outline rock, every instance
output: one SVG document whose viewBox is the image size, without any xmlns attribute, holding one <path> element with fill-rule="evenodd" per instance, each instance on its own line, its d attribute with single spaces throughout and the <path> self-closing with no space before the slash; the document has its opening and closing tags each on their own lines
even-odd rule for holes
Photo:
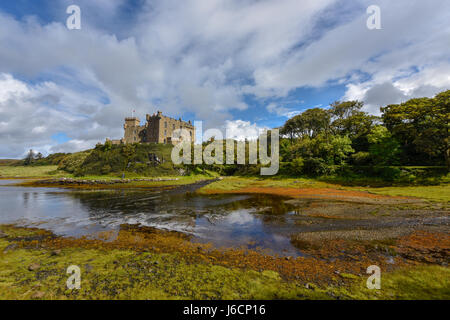
<svg viewBox="0 0 450 320">
<path fill-rule="evenodd" d="M 39 269 L 40 268 L 40 264 L 36 263 L 31 264 L 29 267 L 28 265 L 28 270 L 31 271 L 35 271 Z"/>
<path fill-rule="evenodd" d="M 33 299 L 41 299 L 45 296 L 45 292 L 39 291 L 35 292 L 31 295 L 32 300 Z"/>
<path fill-rule="evenodd" d="M 15 244 L 8 245 L 3 251 L 3 253 L 6 253 L 17 248 L 18 246 L 18 245 L 14 243 Z"/>
<path fill-rule="evenodd" d="M 315 290 L 315 286 L 313 284 L 307 283 L 305 286 L 306 289 Z"/>
<path fill-rule="evenodd" d="M 55 249 L 57 250 L 53 250 L 51 253 L 51 256 L 56 256 L 61 254 L 61 250 L 59 249 Z"/>
<path fill-rule="evenodd" d="M 5 238 L 8 236 L 2 231 L 0 231 L 0 238 Z"/>
<path fill-rule="evenodd" d="M 389 257 L 386 261 L 386 263 L 391 264 L 395 264 L 395 261 L 393 257 Z"/>
<path fill-rule="evenodd" d="M 337 269 L 334 273 L 338 275 L 340 274 L 340 273 Z"/>
<path fill-rule="evenodd" d="M 291 256 L 287 256 L 286 255 L 285 260 L 289 261 L 293 258 Z"/>
</svg>

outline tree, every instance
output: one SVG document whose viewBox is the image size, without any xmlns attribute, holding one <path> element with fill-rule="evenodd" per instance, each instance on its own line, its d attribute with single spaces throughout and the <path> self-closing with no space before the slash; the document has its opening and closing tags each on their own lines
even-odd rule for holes
<svg viewBox="0 0 450 320">
<path fill-rule="evenodd" d="M 369 153 L 374 161 L 375 165 L 392 165 L 396 164 L 397 158 L 399 151 L 400 146 L 398 142 L 394 139 L 389 131 L 383 126 L 379 125 L 374 127 L 368 135 L 368 140 L 370 144 Z"/>
<path fill-rule="evenodd" d="M 33 150 L 31 149 L 30 149 L 26 156 L 24 160 L 24 164 L 27 165 L 29 165 L 33 163 L 35 159 L 35 154 Z"/>
<path fill-rule="evenodd" d="M 288 120 L 285 124 L 281 129 L 280 133 L 283 135 L 288 136 L 292 142 L 294 138 L 303 137 L 307 136 L 308 137 L 313 138 L 321 133 L 328 132 L 330 124 L 330 115 L 328 111 L 320 108 L 312 108 L 314 109 L 309 109 L 302 113 Z"/>
<path fill-rule="evenodd" d="M 446 165 L 448 170 L 450 170 L 450 137 L 449 133 L 450 121 L 450 90 L 445 91 L 439 94 L 435 97 L 435 105 L 437 117 L 437 122 L 439 123 L 440 129 L 439 131 L 443 139 L 443 143 L 442 147 L 444 155 Z"/>
<path fill-rule="evenodd" d="M 347 136 L 343 136 L 335 135 L 327 139 L 324 135 L 320 135 L 312 141 L 312 151 L 313 157 L 322 158 L 329 165 L 340 165 L 344 164 L 346 159 L 350 153 L 354 152 L 354 150 L 351 146 L 351 140 Z"/>
<path fill-rule="evenodd" d="M 287 136 L 290 140 L 292 144 L 294 138 L 294 136 L 295 138 L 297 133 L 296 128 L 295 121 L 292 117 L 291 119 L 287 120 L 284 126 L 280 129 L 280 134 L 283 136 Z"/>
<path fill-rule="evenodd" d="M 358 101 L 349 101 L 345 102 L 336 102 L 331 105 L 330 113 L 332 117 L 331 130 L 335 134 L 344 136 L 348 136 L 352 141 L 352 146 L 358 151 L 366 151 L 368 148 L 367 135 L 375 124 L 380 121 L 379 117 L 373 116 L 361 110 L 363 103 Z"/>
<path fill-rule="evenodd" d="M 328 111 L 320 108 L 312 108 L 314 109 L 309 109 L 304 112 L 300 115 L 302 122 L 304 134 L 308 135 L 309 137 L 313 138 L 322 133 L 327 133 L 329 129 L 330 123 L 330 115 Z"/>
<path fill-rule="evenodd" d="M 386 126 L 393 135 L 402 145 L 408 155 L 408 160 L 411 161 L 418 155 L 423 154 L 427 155 L 430 160 L 438 158 L 444 159 L 447 166 L 450 170 L 449 129 L 450 99 L 450 90 L 441 93 L 434 98 L 420 98 L 412 99 L 404 103 L 396 105 L 390 105 L 382 109 L 383 114 L 382 117 Z"/>
<path fill-rule="evenodd" d="M 330 111 L 331 115 L 336 119 L 344 119 L 348 118 L 357 111 L 359 111 L 364 106 L 363 102 L 357 101 L 348 101 L 344 102 L 336 101 L 329 106 L 331 106 Z"/>
</svg>

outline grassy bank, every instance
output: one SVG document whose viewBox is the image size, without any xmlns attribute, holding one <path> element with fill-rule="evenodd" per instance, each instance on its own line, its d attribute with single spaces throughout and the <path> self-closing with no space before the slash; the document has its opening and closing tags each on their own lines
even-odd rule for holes
<svg viewBox="0 0 450 320">
<path fill-rule="evenodd" d="M 202 188 L 199 192 L 204 193 L 223 193 L 238 192 L 266 191 L 270 194 L 270 189 L 276 190 L 276 193 L 279 193 L 280 189 L 290 190 L 294 190 L 300 193 L 309 189 L 330 189 L 352 191 L 359 191 L 379 195 L 401 197 L 410 197 L 441 202 L 450 202 L 450 184 L 413 186 L 399 186 L 378 188 L 374 187 L 353 187 L 321 181 L 321 180 L 301 178 L 297 179 L 291 178 L 266 178 L 244 177 L 224 177 L 223 180 L 218 181 Z"/>
<path fill-rule="evenodd" d="M 316 259 L 276 260 L 280 266 L 298 263 L 298 278 L 287 278 L 283 271 L 278 272 L 263 264 L 247 265 L 246 261 L 251 258 L 235 257 L 242 262 L 234 264 L 233 255 L 240 255 L 238 251 L 221 256 L 210 248 L 192 244 L 182 237 L 171 234 L 160 235 L 156 233 L 142 234 L 129 230 L 122 230 L 119 239 L 108 244 L 93 240 L 80 240 L 57 238 L 45 230 L 19 228 L 11 226 L 0 226 L 0 299 L 450 299 L 450 268 L 428 265 L 406 266 L 382 275 L 382 290 L 368 290 L 365 286 L 366 276 L 343 272 L 337 276 L 334 271 L 337 265 L 329 264 L 327 272 L 331 274 L 327 281 L 315 281 L 315 270 L 321 268 L 321 263 Z M 69 276 L 66 271 L 70 265 L 78 265 L 81 271 L 81 289 L 67 290 L 66 282 Z M 301 269 L 312 264 L 310 274 Z M 249 252 L 246 256 L 257 258 L 258 254 Z"/>
<path fill-rule="evenodd" d="M 62 170 L 58 170 L 58 166 L 54 165 L 32 166 L 4 165 L 0 165 L 0 179 L 26 179 L 31 181 L 26 181 L 20 184 L 26 186 L 43 186 L 40 184 L 36 184 L 36 181 L 43 179 L 57 179 L 64 178 L 73 179 L 79 181 L 91 181 L 95 180 L 110 181 L 121 179 L 121 175 L 114 174 L 102 175 L 86 175 L 82 177 L 78 177 L 74 174 L 66 172 Z M 193 174 L 185 176 L 175 175 L 165 175 L 160 177 L 156 176 L 150 177 L 146 175 L 141 175 L 134 173 L 127 173 L 124 179 L 149 179 L 156 180 L 160 179 L 163 181 L 134 181 L 127 183 L 106 186 L 109 188 L 127 188 L 146 187 L 169 186 L 184 185 L 194 183 L 203 180 L 207 180 L 217 178 L 217 174 L 213 172 L 205 171 L 205 173 Z M 77 187 L 100 187 L 105 188 L 105 185 L 89 185 L 87 186 L 81 185 Z M 54 186 L 58 188 L 58 185 L 48 184 L 48 187 Z"/>
<path fill-rule="evenodd" d="M 324 188 L 353 191 L 357 190 L 379 195 L 422 198 L 433 201 L 444 202 L 450 202 L 450 184 L 446 183 L 442 183 L 439 185 L 425 185 L 378 187 L 368 187 L 369 181 L 360 181 L 360 187 L 356 186 L 350 186 L 346 183 L 342 184 L 337 180 L 333 180 L 306 178 L 274 177 L 224 177 L 223 180 L 215 182 L 201 189 L 200 192 L 205 193 L 236 192 L 252 188 L 278 188 L 295 189 Z M 113 180 L 121 178 L 121 176 L 115 175 L 88 175 L 81 177 L 75 177 L 75 175 L 57 169 L 57 166 L 52 165 L 46 166 L 30 166 L 0 165 L 0 179 L 8 179 L 27 178 L 38 179 L 61 178 L 63 177 L 81 180 Z M 138 182 L 133 182 L 121 185 L 117 185 L 113 187 L 145 187 L 190 184 L 201 180 L 217 178 L 218 174 L 214 172 L 206 171 L 205 173 L 193 174 L 186 176 L 161 176 L 161 178 L 168 179 L 178 179 L 170 181 Z M 148 176 L 135 174 L 126 174 L 125 178 L 149 178 Z M 34 186 L 33 182 L 29 182 L 25 185 Z"/>
<path fill-rule="evenodd" d="M 450 184 L 443 184 L 436 186 L 407 186 L 376 188 L 359 188 L 359 190 L 362 190 L 377 194 L 392 196 L 398 196 L 413 197 L 431 200 L 431 201 L 446 202 L 450 202 Z"/>
<path fill-rule="evenodd" d="M 62 170 L 57 170 L 58 166 L 54 165 L 38 166 L 27 166 L 5 165 L 0 165 L 0 178 L 4 179 L 13 178 L 41 178 L 62 177 L 70 175 Z"/>
</svg>

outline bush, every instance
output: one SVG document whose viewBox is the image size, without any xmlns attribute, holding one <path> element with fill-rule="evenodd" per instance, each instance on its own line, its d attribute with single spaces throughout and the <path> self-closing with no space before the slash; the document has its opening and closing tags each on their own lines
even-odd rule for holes
<svg viewBox="0 0 450 320">
<path fill-rule="evenodd" d="M 308 175 L 319 176 L 333 173 L 335 169 L 331 166 L 327 165 L 325 161 L 321 158 L 310 158 L 304 161 L 304 173 Z"/>
<path fill-rule="evenodd" d="M 111 166 L 107 164 L 105 165 L 101 168 L 101 173 L 104 174 L 108 174 L 110 173 L 112 168 L 111 167 Z"/>
<path fill-rule="evenodd" d="M 290 163 L 290 174 L 298 176 L 304 173 L 304 159 L 301 157 L 299 157 L 295 159 Z"/>
<path fill-rule="evenodd" d="M 80 152 L 68 155 L 59 162 L 58 169 L 60 169 L 66 171 L 70 173 L 73 173 L 79 169 L 83 164 L 86 158 L 90 155 L 91 151 L 83 151 L 85 152 Z"/>
<path fill-rule="evenodd" d="M 351 155 L 351 159 L 353 164 L 357 165 L 362 166 L 360 165 L 365 165 L 369 164 L 371 160 L 371 156 L 369 152 L 358 152 L 356 153 Z"/>
<path fill-rule="evenodd" d="M 395 167 L 374 167 L 374 174 L 388 181 L 393 181 L 399 178 L 401 173 L 401 171 L 399 168 Z"/>
</svg>

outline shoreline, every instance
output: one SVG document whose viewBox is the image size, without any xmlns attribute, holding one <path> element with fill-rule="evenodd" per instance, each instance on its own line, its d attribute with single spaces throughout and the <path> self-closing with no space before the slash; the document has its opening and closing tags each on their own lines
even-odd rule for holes
<svg viewBox="0 0 450 320">
<path fill-rule="evenodd" d="M 121 225 L 119 230 L 102 232 L 91 238 L 84 237 L 78 238 L 58 236 L 44 229 L 0 225 L 0 271 L 6 280 L 0 283 L 0 298 L 31 299 L 251 299 L 450 299 L 446 289 L 450 284 L 450 269 L 446 261 L 450 247 L 450 238 L 446 225 L 427 226 L 426 221 L 420 226 L 376 227 L 377 223 L 386 217 L 366 211 L 365 218 L 374 221 L 367 229 L 356 227 L 351 230 L 308 231 L 293 234 L 290 241 L 303 255 L 296 257 L 271 254 L 263 250 L 233 247 L 219 247 L 212 244 L 192 241 L 188 234 L 129 224 Z M 420 206 L 437 217 L 439 213 L 424 200 L 413 198 L 372 194 L 366 191 L 351 190 L 317 182 L 278 181 L 243 178 L 189 179 L 153 178 L 122 183 L 99 184 L 100 179 L 61 179 L 27 180 L 28 187 L 39 186 L 52 181 L 51 187 L 98 189 L 103 188 L 142 188 L 163 187 L 178 192 L 205 194 L 273 194 L 286 197 L 286 202 L 302 206 L 313 197 L 318 201 L 339 201 L 354 205 L 385 206 L 389 209 Z M 338 206 L 331 205 L 328 210 L 311 211 L 305 217 L 324 219 L 332 224 L 346 218 L 361 218 L 362 212 L 339 211 Z M 378 265 L 383 273 L 383 291 L 373 291 L 366 288 L 366 268 L 370 265 Z M 81 268 L 84 282 L 80 291 L 65 289 L 66 269 L 70 265 L 77 265 Z M 400 214 L 394 209 L 392 218 L 408 220 L 409 213 Z"/>
<path fill-rule="evenodd" d="M 329 240 L 319 248 L 312 246 L 304 249 L 309 255 L 297 258 L 270 256 L 258 251 L 233 248 L 217 248 L 208 244 L 192 243 L 186 234 L 133 225 L 122 225 L 117 236 L 105 233 L 102 240 L 95 239 L 61 237 L 43 229 L 18 227 L 11 225 L 0 225 L 0 269 L 5 281 L 0 282 L 0 297 L 19 299 L 180 299 L 397 299 L 420 298 L 449 299 L 448 290 L 450 270 L 442 260 L 450 246 L 450 240 L 447 234 L 434 234 L 418 231 L 408 234 L 388 243 L 381 241 L 359 241 Z M 378 265 L 383 271 L 383 291 L 375 291 L 365 288 L 367 265 Z M 65 269 L 74 264 L 80 266 L 83 282 L 80 290 L 69 290 L 64 287 L 67 277 Z M 388 250 L 392 258 L 385 258 Z M 407 275 L 414 275 L 405 282 Z"/>
<path fill-rule="evenodd" d="M 47 187 L 62 188 L 85 189 L 133 189 L 162 187 L 166 188 L 187 186 L 196 184 L 216 181 L 217 179 L 213 178 L 209 179 L 205 179 L 201 178 L 197 179 L 169 178 L 141 178 L 119 179 L 85 179 L 65 178 L 39 179 L 31 178 L 29 179 L 8 179 L 11 180 L 28 180 L 28 181 L 12 184 L 9 186 L 34 187 Z"/>
</svg>

